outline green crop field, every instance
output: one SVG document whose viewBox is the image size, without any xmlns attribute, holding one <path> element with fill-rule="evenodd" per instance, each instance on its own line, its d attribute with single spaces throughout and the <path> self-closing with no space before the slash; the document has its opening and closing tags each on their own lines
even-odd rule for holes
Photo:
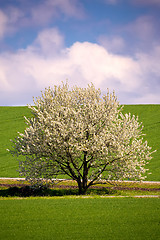
<svg viewBox="0 0 160 240">
<path fill-rule="evenodd" d="M 154 240 L 159 239 L 160 233 L 159 223 L 160 209 L 160 199 L 156 198 L 100 198 L 102 197 L 94 198 L 86 198 L 65 197 L 61 198 L 54 198 L 46 199 L 48 198 L 22 199 L 0 199 L 0 213 L 2 217 L 0 219 L 0 239 L 9 240 L 27 240 L 31 239 L 38 240 L 50 240 L 54 239 L 63 240 L 69 239 L 70 240 L 100 240 L 104 239 L 111 240 Z"/>
<path fill-rule="evenodd" d="M 11 156 L 6 150 L 7 148 L 11 148 L 11 144 L 10 140 L 17 136 L 17 132 L 23 132 L 25 127 L 24 116 L 28 117 L 32 115 L 30 111 L 27 107 L 0 107 L 0 177 L 17 177 L 19 176 L 17 171 L 18 167 L 18 163 L 16 159 Z M 153 173 L 148 176 L 147 180 L 160 181 L 160 105 L 124 105 L 124 112 L 130 112 L 135 115 L 139 115 L 139 120 L 143 122 L 144 128 L 144 132 L 146 135 L 144 138 L 148 141 L 149 145 L 153 147 L 153 149 L 158 151 L 153 155 L 153 159 L 147 167 Z"/>
</svg>

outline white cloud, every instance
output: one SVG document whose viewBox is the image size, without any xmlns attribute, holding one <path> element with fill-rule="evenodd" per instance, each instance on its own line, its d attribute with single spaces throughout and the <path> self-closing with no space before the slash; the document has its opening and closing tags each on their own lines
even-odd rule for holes
<svg viewBox="0 0 160 240">
<path fill-rule="evenodd" d="M 117 37 L 119 36 L 119 39 L 122 39 L 122 41 L 118 41 L 119 45 L 122 44 L 122 47 L 120 47 L 121 51 L 114 51 L 114 47 L 115 47 L 116 50 L 116 44 L 114 45 L 114 39 L 116 39 L 114 35 L 106 40 L 106 48 L 108 44 L 109 49 L 115 53 L 119 53 L 123 54 L 126 53 L 132 55 L 132 56 L 136 54 L 136 52 L 148 52 L 150 48 L 151 50 L 155 45 L 159 45 L 159 22 L 157 18 L 155 16 L 151 15 L 141 15 L 134 20 L 130 22 L 123 25 L 120 25 L 115 29 L 113 34 L 118 34 Z M 104 40 L 100 38 L 99 41 L 102 45 L 105 44 L 105 38 Z M 118 49 L 118 44 L 117 47 Z"/>
<path fill-rule="evenodd" d="M 86 79 L 88 83 L 92 81 L 98 88 L 105 81 L 107 81 L 109 87 L 113 89 L 117 88 L 117 86 L 126 90 L 126 91 L 130 91 L 131 89 L 135 88 L 138 83 L 131 80 L 139 74 L 139 69 L 137 63 L 130 58 L 125 57 L 112 54 L 108 53 L 106 49 L 101 46 L 97 44 L 93 44 L 88 42 L 81 43 L 77 42 L 70 49 L 69 56 L 69 60 L 74 66 L 76 65 L 81 71 L 82 78 Z M 132 71 L 133 73 L 129 82 L 128 80 L 128 76 Z"/>
<path fill-rule="evenodd" d="M 0 10 L 0 39 L 2 39 L 7 35 L 9 35 L 15 33 L 24 20 L 24 13 L 20 9 L 11 6 L 6 9 L 8 10 L 2 9 L 4 10 Z"/>
<path fill-rule="evenodd" d="M 0 104 L 8 104 L 12 105 L 16 104 L 29 103 L 32 95 L 36 96 L 40 94 L 40 90 L 42 90 L 50 85 L 59 84 L 67 79 L 71 86 L 76 85 L 84 87 L 92 81 L 96 87 L 100 87 L 102 91 L 106 91 L 106 88 L 115 89 L 121 102 L 124 103 L 145 103 L 146 101 L 152 103 L 160 103 L 160 95 L 159 97 L 160 84 L 158 81 L 160 74 L 158 63 L 160 60 L 160 47 L 156 46 L 151 55 L 146 53 L 139 53 L 136 55 L 136 59 L 129 57 L 114 54 L 109 52 L 103 47 L 97 44 L 86 42 L 81 43 L 79 42 L 74 43 L 70 48 L 65 48 L 62 36 L 57 29 L 47 29 L 40 33 L 34 43 L 26 49 L 19 50 L 16 54 L 6 53 L 0 56 Z"/>
<path fill-rule="evenodd" d="M 82 6 L 79 1 L 75 0 L 44 0 L 46 1 L 42 1 L 38 4 L 34 5 L 29 9 L 28 10 L 30 17 L 25 19 L 25 20 L 29 26 L 30 24 L 39 25 L 44 25 L 53 20 L 62 16 L 68 17 L 72 17 L 78 19 L 84 18 L 85 15 L 84 10 Z"/>
<path fill-rule="evenodd" d="M 135 36 L 141 39 L 142 40 L 151 39 L 153 36 L 155 32 L 155 21 L 153 16 L 146 15 L 138 17 L 135 21 L 134 21 L 130 23 L 125 26 L 124 25 L 124 30 L 125 30 L 135 37 Z"/>
<path fill-rule="evenodd" d="M 107 50 L 113 53 L 122 53 L 120 52 L 124 51 L 125 47 L 125 42 L 123 38 L 119 36 L 107 37 L 109 36 L 102 35 L 100 36 L 99 36 L 98 40 L 99 44 L 103 46 Z"/>
<path fill-rule="evenodd" d="M 85 12 L 80 1 L 76 0 L 48 0 L 47 3 L 48 6 L 53 6 L 53 8 L 56 7 L 63 13 L 67 16 L 73 17 L 76 18 L 84 18 L 85 14 Z"/>
<path fill-rule="evenodd" d="M 6 6 L 2 8 L 4 9 L 0 11 L 0 38 L 6 37 L 5 36 L 5 34 L 12 34 L 22 28 L 30 27 L 32 27 L 30 28 L 42 26 L 40 27 L 46 27 L 49 23 L 53 22 L 58 19 L 62 19 L 65 20 L 68 18 L 81 19 L 85 18 L 85 11 L 81 3 L 77 0 L 47 0 L 43 1 L 31 1 L 33 2 L 25 5 L 25 2 L 21 1 L 21 7 L 16 7 L 12 4 L 6 3 Z"/>
<path fill-rule="evenodd" d="M 33 44 L 27 48 L 26 52 L 33 52 L 41 54 L 39 55 L 48 56 L 54 56 L 58 54 L 60 54 L 60 52 L 64 47 L 64 38 L 62 34 L 60 34 L 59 30 L 56 28 L 49 28 L 51 29 L 46 29 L 40 32 L 37 37 Z"/>
<path fill-rule="evenodd" d="M 151 74 L 155 74 L 158 78 L 159 76 L 159 82 L 160 80 L 160 70 L 159 66 L 160 58 L 160 44 L 158 47 L 158 45 L 148 51 L 148 53 L 137 53 L 136 56 L 139 62 L 139 64 L 144 73 Z"/>
</svg>

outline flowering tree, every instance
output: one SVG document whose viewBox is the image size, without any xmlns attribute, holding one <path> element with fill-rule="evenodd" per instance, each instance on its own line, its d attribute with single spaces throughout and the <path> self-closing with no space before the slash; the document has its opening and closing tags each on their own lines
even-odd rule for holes
<svg viewBox="0 0 160 240">
<path fill-rule="evenodd" d="M 70 90 L 68 84 L 64 84 L 61 86 L 45 89 L 41 96 L 34 100 L 34 106 L 29 106 L 33 114 L 33 118 L 26 119 L 28 126 L 23 134 L 19 132 L 19 136 L 13 141 L 14 145 L 11 153 L 18 156 L 25 155 L 25 160 L 20 160 L 20 173 L 28 180 L 35 182 L 47 181 L 57 177 L 62 174 L 67 175 L 78 183 L 79 190 L 79 194 L 83 194 L 92 185 L 96 184 L 100 179 L 109 180 L 114 180 L 131 179 L 142 180 L 146 171 L 145 165 L 151 158 L 151 148 L 143 141 L 142 132 L 143 125 L 138 122 L 138 118 L 130 114 L 122 114 L 122 108 L 118 102 L 114 92 L 110 94 L 108 90 L 107 94 L 102 96 L 100 89 L 95 89 L 93 83 L 86 88 L 75 87 Z"/>
</svg>

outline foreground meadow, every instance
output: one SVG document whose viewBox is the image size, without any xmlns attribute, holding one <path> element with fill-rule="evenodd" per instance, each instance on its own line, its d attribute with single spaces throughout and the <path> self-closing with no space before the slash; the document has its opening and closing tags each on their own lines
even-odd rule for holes
<svg viewBox="0 0 160 240">
<path fill-rule="evenodd" d="M 0 215 L 4 217 L 0 217 L 0 239 L 11 240 L 19 240 L 23 239 L 27 240 L 32 239 L 36 240 L 63 239 L 85 240 L 98 239 L 126 240 L 130 239 L 143 240 L 152 240 L 159 239 L 160 234 L 160 230 L 159 226 L 160 222 L 160 198 L 119 198 L 91 197 L 75 197 L 68 197 L 40 198 L 15 199 L 17 198 L 11 199 L 1 198 L 0 203 Z"/>
</svg>

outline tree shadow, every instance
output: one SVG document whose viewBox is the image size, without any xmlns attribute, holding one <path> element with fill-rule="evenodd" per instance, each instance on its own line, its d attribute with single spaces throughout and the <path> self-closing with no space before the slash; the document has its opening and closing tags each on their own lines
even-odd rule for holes
<svg viewBox="0 0 160 240">
<path fill-rule="evenodd" d="M 1 189 L 0 192 L 0 197 L 22 197 L 41 196 L 60 196 L 75 195 L 79 195 L 77 187 L 76 189 L 70 188 L 59 188 L 55 189 L 49 188 L 34 188 L 30 186 L 25 186 L 21 187 L 13 186 L 15 187 L 10 187 L 6 189 Z M 112 189 L 102 188 L 95 189 L 89 188 L 91 189 L 88 189 L 85 195 L 109 195 L 114 194 L 118 191 Z"/>
</svg>

